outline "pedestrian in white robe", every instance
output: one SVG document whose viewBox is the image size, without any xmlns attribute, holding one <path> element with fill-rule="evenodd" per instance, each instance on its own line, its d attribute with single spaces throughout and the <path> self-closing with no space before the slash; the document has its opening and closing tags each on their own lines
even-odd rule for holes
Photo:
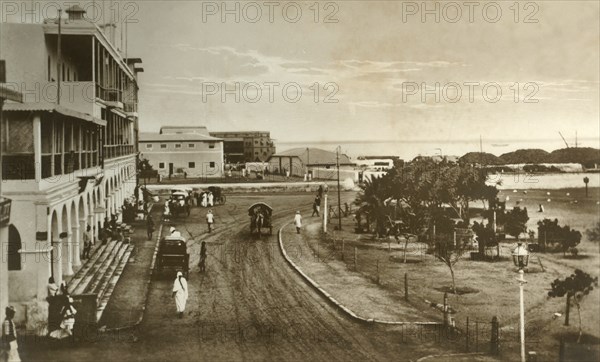
<svg viewBox="0 0 600 362">
<path fill-rule="evenodd" d="M 212 192 L 209 192 L 208 195 L 208 206 L 211 207 L 213 206 L 214 197 Z"/>
<path fill-rule="evenodd" d="M 186 304 L 188 297 L 188 287 L 187 282 L 182 273 L 178 271 L 173 287 L 173 296 L 175 300 L 177 312 L 179 313 L 179 318 L 182 318 L 185 310 Z"/>
<path fill-rule="evenodd" d="M 294 222 L 297 232 L 297 234 L 300 234 L 301 226 L 302 228 L 302 215 L 301 217 L 300 211 L 297 211 L 294 218 Z"/>
<path fill-rule="evenodd" d="M 207 194 L 205 191 L 202 195 L 202 199 L 201 203 L 202 207 L 207 207 Z"/>
</svg>

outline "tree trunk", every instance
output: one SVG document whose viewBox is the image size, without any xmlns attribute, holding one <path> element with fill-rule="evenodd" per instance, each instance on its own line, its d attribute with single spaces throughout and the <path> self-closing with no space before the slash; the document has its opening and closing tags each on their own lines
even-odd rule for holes
<svg viewBox="0 0 600 362">
<path fill-rule="evenodd" d="M 457 296 L 455 281 L 455 277 L 454 272 L 452 266 L 449 265 L 449 268 L 451 273 L 452 281 L 452 285 L 453 293 Z"/>
<path fill-rule="evenodd" d="M 577 343 L 581 343 L 580 342 L 582 335 L 582 326 L 581 319 L 580 306 L 578 302 L 577 305 L 576 303 L 578 313 L 579 327 L 579 333 L 577 341 Z"/>
<path fill-rule="evenodd" d="M 571 293 L 570 295 L 569 293 L 567 294 L 566 303 L 565 321 L 564 325 L 566 326 L 569 326 L 570 308 Z"/>
<path fill-rule="evenodd" d="M 407 235 L 405 235 L 405 239 L 404 252 L 404 262 L 406 265 L 407 259 L 407 249 L 409 236 Z"/>
</svg>

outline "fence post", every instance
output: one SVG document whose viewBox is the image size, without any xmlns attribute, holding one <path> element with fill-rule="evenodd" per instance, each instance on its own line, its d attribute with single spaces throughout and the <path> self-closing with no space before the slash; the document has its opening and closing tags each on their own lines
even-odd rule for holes
<svg viewBox="0 0 600 362">
<path fill-rule="evenodd" d="M 469 352 L 469 318 L 467 315 L 466 320 L 466 352 Z"/>
<path fill-rule="evenodd" d="M 475 348 L 476 346 L 475 352 L 478 352 L 478 324 L 479 324 L 476 320 L 475 322 Z"/>
<path fill-rule="evenodd" d="M 443 322 L 445 327 L 448 327 L 450 324 L 449 317 L 448 294 L 447 292 L 444 293 L 443 302 Z"/>
<path fill-rule="evenodd" d="M 565 326 L 569 326 L 570 307 L 571 302 L 570 304 L 571 295 L 568 293 L 567 292 L 566 305 L 565 320 L 564 324 Z"/>
<path fill-rule="evenodd" d="M 356 272 L 357 268 L 357 247 L 354 247 L 354 269 Z"/>
<path fill-rule="evenodd" d="M 499 325 L 498 320 L 496 316 L 495 315 L 492 319 L 492 325 L 490 346 L 492 355 L 498 355 L 499 353 Z"/>
<path fill-rule="evenodd" d="M 409 298 L 408 287 L 408 275 L 406 272 L 404 275 L 404 284 L 405 296 L 405 300 L 407 300 L 407 302 Z"/>
</svg>

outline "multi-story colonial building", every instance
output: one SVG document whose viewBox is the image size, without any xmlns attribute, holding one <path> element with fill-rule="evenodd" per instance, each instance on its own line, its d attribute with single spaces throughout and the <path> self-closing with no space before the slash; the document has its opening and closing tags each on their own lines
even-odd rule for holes
<svg viewBox="0 0 600 362">
<path fill-rule="evenodd" d="M 224 145 L 225 163 L 256 162 L 265 162 L 276 152 L 274 143 L 270 136 L 270 132 L 258 131 L 250 132 L 210 132 L 211 136 L 224 139 Z"/>
<path fill-rule="evenodd" d="M 3 57 L 7 62 L 6 86 L 17 87 L 23 94 L 23 103 L 5 102 L 2 118 L 2 196 L 12 199 L 12 211 L 8 233 L 8 260 L 1 260 L 9 267 L 8 294 L 10 303 L 16 307 L 19 321 L 27 320 L 27 328 L 38 328 L 47 316 L 47 282 L 52 275 L 57 283 L 69 278 L 80 265 L 80 245 L 85 227 L 91 226 L 94 240 L 105 218 L 119 213 L 124 200 L 133 194 L 136 184 L 137 135 L 138 124 L 137 105 L 137 73 L 143 70 L 134 66 L 140 59 L 126 59 L 96 25 L 84 19 L 82 9 L 75 5 L 67 11 L 67 18 L 36 24 L 0 23 L 0 41 Z"/>
<path fill-rule="evenodd" d="M 140 146 L 141 157 L 146 159 L 160 175 L 169 177 L 174 175 L 206 178 L 223 176 L 223 140 L 209 135 L 208 130 L 204 127 L 165 126 L 161 128 L 159 133 L 141 133 L 139 142 Z"/>
</svg>

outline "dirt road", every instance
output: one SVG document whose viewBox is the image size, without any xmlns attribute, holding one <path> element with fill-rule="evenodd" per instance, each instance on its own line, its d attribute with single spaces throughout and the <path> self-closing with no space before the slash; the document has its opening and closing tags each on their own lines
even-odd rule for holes
<svg viewBox="0 0 600 362">
<path fill-rule="evenodd" d="M 174 301 L 171 295 L 174 274 L 166 272 L 156 278 L 152 283 L 143 323 L 131 336 L 127 335 L 77 347 L 67 354 L 60 350 L 61 360 L 82 360 L 92 356 L 110 360 L 245 360 L 301 360 L 306 361 L 395 360 L 413 360 L 426 355 L 447 352 L 449 343 L 434 331 L 424 329 L 364 325 L 351 320 L 333 308 L 297 276 L 284 261 L 278 249 L 276 231 L 285 223 L 291 220 L 298 204 L 305 218 L 309 218 L 312 195 L 299 195 L 247 196 L 228 196 L 228 204 L 213 208 L 216 218 L 216 230 L 209 234 L 203 221 L 206 209 L 194 208 L 190 217 L 176 221 L 176 226 L 188 240 L 188 250 L 191 254 L 188 304 L 184 319 L 177 319 Z M 264 201 L 272 205 L 275 211 L 273 236 L 250 236 L 246 207 L 257 201 Z M 207 273 L 198 273 L 197 262 L 201 241 L 206 241 L 208 248 Z"/>
</svg>

